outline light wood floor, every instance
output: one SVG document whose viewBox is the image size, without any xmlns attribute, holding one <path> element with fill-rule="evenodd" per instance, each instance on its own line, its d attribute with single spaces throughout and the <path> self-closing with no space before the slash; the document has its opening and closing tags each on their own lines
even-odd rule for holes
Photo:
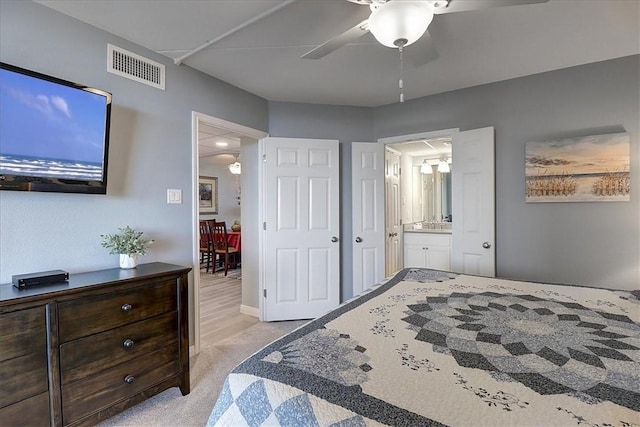
<svg viewBox="0 0 640 427">
<path fill-rule="evenodd" d="M 241 280 L 236 278 L 213 275 L 200 271 L 200 328 L 201 346 L 205 347 L 214 344 L 223 339 L 242 331 L 259 322 L 259 318 L 240 313 L 241 297 Z"/>
</svg>

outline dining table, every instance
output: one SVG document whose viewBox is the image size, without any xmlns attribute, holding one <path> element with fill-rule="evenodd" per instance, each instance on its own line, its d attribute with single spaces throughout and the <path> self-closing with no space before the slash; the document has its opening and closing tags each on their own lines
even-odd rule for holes
<svg viewBox="0 0 640 427">
<path fill-rule="evenodd" d="M 229 245 L 229 246 L 235 247 L 240 254 L 241 251 L 241 231 L 237 231 L 229 230 L 227 232 L 227 241 Z"/>
</svg>

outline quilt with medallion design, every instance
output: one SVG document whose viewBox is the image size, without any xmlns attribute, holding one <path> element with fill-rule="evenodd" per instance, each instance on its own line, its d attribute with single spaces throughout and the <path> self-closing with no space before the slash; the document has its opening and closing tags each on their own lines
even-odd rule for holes
<svg viewBox="0 0 640 427">
<path fill-rule="evenodd" d="M 235 368 L 225 381 L 224 387 L 209 418 L 208 426 L 357 426 L 380 425 L 409 426 L 447 425 L 452 426 L 640 426 L 640 291 L 616 291 L 576 286 L 542 284 L 474 276 L 424 269 L 405 269 L 389 280 L 263 348 Z"/>
</svg>

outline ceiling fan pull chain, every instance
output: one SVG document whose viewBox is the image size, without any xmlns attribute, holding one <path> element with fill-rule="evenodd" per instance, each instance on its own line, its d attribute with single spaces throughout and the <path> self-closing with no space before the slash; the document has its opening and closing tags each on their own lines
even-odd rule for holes
<svg viewBox="0 0 640 427">
<path fill-rule="evenodd" d="M 404 103 L 404 93 L 403 88 L 404 90 L 403 77 L 403 46 L 399 44 L 398 50 L 399 48 L 400 60 L 400 77 L 399 81 L 400 97 L 400 103 Z"/>
</svg>

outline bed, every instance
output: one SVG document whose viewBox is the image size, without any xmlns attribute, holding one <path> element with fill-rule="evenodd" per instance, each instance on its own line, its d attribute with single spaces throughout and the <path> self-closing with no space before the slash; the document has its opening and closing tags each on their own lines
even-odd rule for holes
<svg viewBox="0 0 640 427">
<path fill-rule="evenodd" d="M 271 425 L 298 426 L 430 425 L 553 426 L 640 426 L 640 291 L 616 291 L 576 286 L 543 284 L 473 276 L 426 269 L 406 269 L 367 292 L 261 349 L 234 369 L 227 378 L 208 421 L 208 426 Z"/>
</svg>

